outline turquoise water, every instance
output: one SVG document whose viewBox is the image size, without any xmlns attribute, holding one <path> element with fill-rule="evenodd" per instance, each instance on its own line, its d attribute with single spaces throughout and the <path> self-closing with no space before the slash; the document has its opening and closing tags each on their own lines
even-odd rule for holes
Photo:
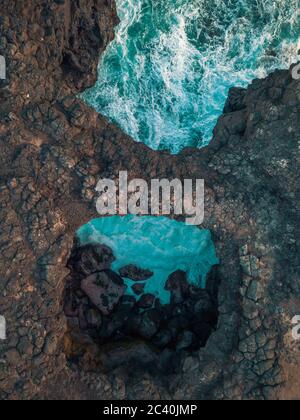
<svg viewBox="0 0 300 420">
<path fill-rule="evenodd" d="M 209 142 L 218 117 L 222 112 L 229 88 L 233 86 L 247 86 L 254 78 L 266 76 L 274 68 L 288 68 L 291 63 L 297 60 L 297 52 L 300 47 L 299 41 L 300 27 L 300 0 L 116 0 L 121 23 L 118 27 L 115 40 L 110 44 L 99 65 L 99 79 L 96 85 L 84 94 L 86 101 L 117 124 L 137 141 L 143 142 L 154 149 L 168 149 L 177 154 L 185 146 L 201 147 Z"/>
<path fill-rule="evenodd" d="M 157 296 L 164 303 L 169 303 L 170 293 L 163 289 L 168 276 L 177 270 L 182 270 L 187 272 L 190 283 L 200 286 L 205 286 L 206 276 L 212 266 L 218 263 L 210 232 L 206 230 L 201 230 L 195 227 L 163 217 L 138 217 L 130 215 L 123 217 L 118 216 L 96 219 L 81 228 L 78 232 L 82 244 L 95 243 L 104 243 L 112 248 L 116 259 L 112 269 L 116 271 L 125 266 L 131 264 L 137 265 L 138 267 L 152 271 L 155 275 L 146 282 L 145 293 L 151 293 Z M 127 294 L 133 294 L 131 287 L 134 283 L 126 278 Z"/>
</svg>

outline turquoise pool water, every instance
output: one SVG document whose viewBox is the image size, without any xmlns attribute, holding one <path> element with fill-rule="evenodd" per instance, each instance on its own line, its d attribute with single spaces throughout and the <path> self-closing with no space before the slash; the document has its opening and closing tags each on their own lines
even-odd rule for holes
<svg viewBox="0 0 300 420">
<path fill-rule="evenodd" d="M 157 296 L 164 304 L 169 301 L 169 292 L 164 289 L 165 283 L 169 275 L 179 269 L 187 272 L 190 283 L 200 286 L 205 286 L 206 276 L 212 266 L 218 263 L 210 232 L 206 230 L 201 230 L 195 227 L 163 217 L 138 217 L 130 215 L 123 217 L 117 216 L 97 219 L 82 227 L 78 233 L 82 244 L 95 243 L 104 243 L 112 248 L 116 259 L 112 269 L 117 271 L 126 265 L 133 264 L 141 268 L 150 270 L 154 273 L 153 277 L 145 282 L 145 293 L 151 293 Z M 131 287 L 134 283 L 127 278 L 126 283 L 128 287 L 127 294 L 133 295 Z"/>
<path fill-rule="evenodd" d="M 115 40 L 111 43 L 99 64 L 99 79 L 96 85 L 84 94 L 85 100 L 103 114 L 116 123 L 137 141 L 143 142 L 155 149 L 168 149 L 177 154 L 185 146 L 201 147 L 209 142 L 218 117 L 222 112 L 229 88 L 233 86 L 247 86 L 254 78 L 263 77 L 276 68 L 287 68 L 298 56 L 300 27 L 300 9 L 299 0 L 116 0 L 121 22 L 117 29 Z"/>
</svg>

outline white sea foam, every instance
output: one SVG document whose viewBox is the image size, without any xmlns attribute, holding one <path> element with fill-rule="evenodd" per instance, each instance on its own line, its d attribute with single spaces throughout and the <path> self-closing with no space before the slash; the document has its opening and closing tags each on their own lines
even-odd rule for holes
<svg viewBox="0 0 300 420">
<path fill-rule="evenodd" d="M 299 0 L 133 0 L 117 0 L 118 10 L 121 22 L 117 29 L 116 39 L 109 47 L 99 65 L 99 80 L 96 86 L 85 94 L 85 98 L 99 111 L 118 124 L 136 140 L 144 142 L 154 149 L 167 148 L 175 153 L 186 146 L 191 145 L 200 147 L 210 141 L 215 124 L 222 111 L 230 86 L 246 86 L 255 78 L 264 77 L 275 68 L 287 68 L 298 59 L 300 22 L 300 11 Z"/>
</svg>

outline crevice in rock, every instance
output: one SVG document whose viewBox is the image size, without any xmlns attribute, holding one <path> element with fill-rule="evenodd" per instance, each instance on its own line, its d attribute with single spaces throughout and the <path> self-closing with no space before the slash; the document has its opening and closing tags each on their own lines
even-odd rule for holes
<svg viewBox="0 0 300 420">
<path fill-rule="evenodd" d="M 216 329 L 218 321 L 218 283 L 212 273 L 209 277 L 205 291 L 189 283 L 185 272 L 178 271 L 170 275 L 166 281 L 165 288 L 170 291 L 171 298 L 169 304 L 163 304 L 154 295 L 143 293 L 145 282 L 151 280 L 151 272 L 132 266 L 125 267 L 117 273 L 112 270 L 111 266 L 115 258 L 110 248 L 104 245 L 89 245 L 81 246 L 76 239 L 68 264 L 70 273 L 67 279 L 64 300 L 64 310 L 68 325 L 64 349 L 69 363 L 84 370 L 95 369 L 106 372 L 110 372 L 116 369 L 124 369 L 129 373 L 132 368 L 147 370 L 153 374 L 172 374 L 178 370 L 186 357 L 198 351 L 206 345 L 208 339 Z M 135 281 L 134 287 L 136 295 L 127 295 L 124 280 L 120 275 L 125 275 Z"/>
</svg>

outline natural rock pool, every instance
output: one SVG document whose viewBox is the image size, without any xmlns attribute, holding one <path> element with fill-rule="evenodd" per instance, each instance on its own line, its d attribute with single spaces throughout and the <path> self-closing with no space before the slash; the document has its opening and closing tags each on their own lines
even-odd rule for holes
<svg viewBox="0 0 300 420">
<path fill-rule="evenodd" d="M 164 217 L 137 217 L 129 215 L 125 217 L 108 217 L 94 220 L 80 229 L 78 235 L 82 245 L 91 244 L 105 244 L 112 249 L 116 259 L 112 266 L 114 271 L 118 272 L 123 267 L 130 265 L 136 265 L 145 270 L 149 270 L 154 273 L 144 284 L 144 293 L 150 293 L 156 296 L 163 303 L 170 303 L 170 292 L 164 289 L 168 277 L 174 272 L 181 270 L 187 273 L 190 284 L 204 288 L 206 283 L 206 276 L 214 265 L 218 264 L 218 261 L 210 232 L 206 230 L 201 230 L 197 227 L 189 226 L 182 222 L 178 222 Z M 135 282 L 125 277 L 127 289 L 126 294 L 135 294 L 132 288 Z"/>
<path fill-rule="evenodd" d="M 106 371 L 123 365 L 169 372 L 177 368 L 185 351 L 195 351 L 204 346 L 216 327 L 218 319 L 218 285 L 213 276 L 205 277 L 212 266 L 218 262 L 209 233 L 168 219 L 129 216 L 122 218 L 108 218 L 98 219 L 83 227 L 78 233 L 78 239 L 68 263 L 70 274 L 67 283 L 64 305 L 65 314 L 68 321 L 65 350 L 70 361 L 81 360 L 85 368 L 87 360 L 91 360 Z"/>
</svg>

